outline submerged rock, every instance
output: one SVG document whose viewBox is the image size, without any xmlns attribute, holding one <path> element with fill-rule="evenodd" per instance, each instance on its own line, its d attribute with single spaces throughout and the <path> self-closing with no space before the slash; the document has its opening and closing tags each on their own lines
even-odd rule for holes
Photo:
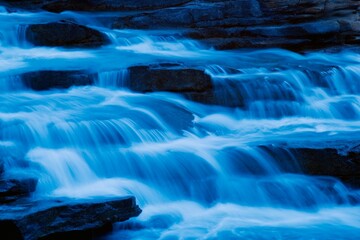
<svg viewBox="0 0 360 240">
<path fill-rule="evenodd" d="M 138 216 L 142 211 L 136 204 L 134 197 L 124 197 L 124 198 L 105 200 L 79 200 L 67 201 L 63 200 L 22 204 L 18 203 L 15 205 L 4 205 L 0 207 L 2 213 L 0 216 L 0 228 L 3 239 L 9 240 L 18 239 L 34 240 L 39 239 L 94 239 L 98 233 L 111 229 L 111 224 L 115 222 L 124 221 L 132 217 Z"/>
<path fill-rule="evenodd" d="M 31 72 L 22 74 L 21 77 L 22 80 L 25 85 L 26 86 L 34 90 L 46 90 L 54 88 L 68 88 L 72 86 L 78 86 L 89 85 L 93 84 L 94 78 L 92 74 L 81 71 L 39 71 L 35 72 Z"/>
<path fill-rule="evenodd" d="M 3 179 L 1 180 L 0 181 L 0 203 L 11 202 L 23 197 L 27 197 L 30 193 L 35 191 L 37 183 L 37 179 L 19 179 L 21 180 L 13 179 Z"/>
<path fill-rule="evenodd" d="M 25 35 L 27 40 L 36 46 L 50 46 L 71 47 L 90 48 L 94 47 L 98 47 L 110 43 L 109 38 L 104 34 L 94 29 L 71 22 L 67 21 L 59 21 L 50 23 L 29 25 L 26 29 Z"/>
</svg>

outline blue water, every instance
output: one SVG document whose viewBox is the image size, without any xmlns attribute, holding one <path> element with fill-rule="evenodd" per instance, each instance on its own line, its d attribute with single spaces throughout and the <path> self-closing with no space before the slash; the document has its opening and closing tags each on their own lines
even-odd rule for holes
<svg viewBox="0 0 360 240">
<path fill-rule="evenodd" d="M 281 157 L 295 169 L 292 174 L 283 172 L 277 157 L 268 153 L 259 145 L 284 144 L 315 147 L 325 142 L 360 142 L 360 54 L 349 49 L 337 53 L 313 52 L 302 55 L 281 49 L 229 51 L 215 51 L 169 31 L 109 30 L 96 21 L 96 15 L 66 12 L 62 14 L 17 12 L 9 13 L 0 9 L 0 155 L 5 159 L 7 177 L 37 177 L 39 182 L 32 199 L 61 197 L 80 198 L 106 198 L 116 196 L 135 195 L 144 212 L 137 218 L 115 225 L 115 231 L 103 239 L 332 239 L 357 239 L 360 234 L 360 207 L 352 204 L 351 199 L 360 200 L 360 192 L 346 186 L 336 179 L 324 176 L 315 177 L 301 174 L 291 153 L 282 153 Z M 230 108 L 200 104 L 186 100 L 183 96 L 171 93 L 135 93 L 126 88 L 129 66 L 159 62 L 175 62 L 201 68 L 211 75 L 216 89 L 216 97 L 224 104 L 238 101 L 241 93 L 245 100 L 243 108 Z M 23 38 L 26 24 L 59 20 L 68 17 L 104 32 L 112 39 L 112 44 L 94 50 L 34 47 Z M 74 87 L 67 90 L 31 91 L 21 84 L 18 74 L 39 70 L 85 70 L 97 74 L 94 86 Z"/>
</svg>

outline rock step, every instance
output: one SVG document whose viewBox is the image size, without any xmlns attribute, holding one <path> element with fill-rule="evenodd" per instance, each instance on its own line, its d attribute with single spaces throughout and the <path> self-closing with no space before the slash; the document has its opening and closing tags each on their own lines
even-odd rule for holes
<svg viewBox="0 0 360 240">
<path fill-rule="evenodd" d="M 113 74 L 112 78 L 106 80 L 109 87 L 123 87 L 128 88 L 133 91 L 142 93 L 155 92 L 172 92 L 181 94 L 190 100 L 202 103 L 230 107 L 238 107 L 247 109 L 251 108 L 252 104 L 258 102 L 262 102 L 270 104 L 282 103 L 290 107 L 295 103 L 306 104 L 306 95 L 308 90 L 313 88 L 322 87 L 330 96 L 346 94 L 358 94 L 360 90 L 359 86 L 352 80 L 347 82 L 339 90 L 334 82 L 333 75 L 344 70 L 332 67 L 326 68 L 322 68 L 315 70 L 310 67 L 298 68 L 300 76 L 304 78 L 299 81 L 292 76 L 287 76 L 286 69 L 280 70 L 275 70 L 269 69 L 269 72 L 261 75 L 248 74 L 237 70 L 219 78 L 201 66 L 193 66 L 177 63 L 157 63 L 159 64 L 138 65 L 129 67 L 126 71 L 120 70 L 122 80 L 120 82 L 118 74 Z M 100 80 L 105 73 L 95 73 L 84 70 L 41 70 L 43 71 L 29 72 L 21 74 L 20 78 L 25 87 L 38 91 L 56 88 L 60 89 L 69 88 L 73 86 L 80 86 L 93 85 L 98 83 L 103 87 L 108 87 L 106 84 L 100 84 Z M 297 115 L 295 111 L 292 115 Z"/>
<path fill-rule="evenodd" d="M 94 239 L 98 233 L 111 229 L 111 224 L 115 222 L 124 221 L 132 217 L 136 217 L 141 213 L 141 209 L 136 205 L 135 197 L 125 197 L 121 198 L 104 200 L 66 200 L 62 199 L 28 203 L 23 204 L 19 203 L 0 206 L 1 215 L 0 216 L 0 231 L 3 233 L 1 238 L 7 240 L 22 239 L 28 240 L 45 239 L 74 239 Z"/>
<path fill-rule="evenodd" d="M 104 34 L 97 30 L 81 25 L 77 24 L 73 22 L 63 20 L 63 21 L 54 22 L 42 24 L 34 24 L 27 26 L 25 33 L 26 39 L 28 41 L 36 46 L 49 46 L 56 47 L 54 46 L 67 47 L 90 48 L 99 47 L 110 43 L 109 38 Z"/>
<path fill-rule="evenodd" d="M 70 0 L 50 0 L 30 1 L 0 1 L 9 6 L 33 9 L 43 9 L 54 12 L 60 12 L 68 10 L 77 11 L 135 11 L 128 13 L 122 13 L 117 16 L 109 16 L 107 20 L 113 28 L 120 29 L 184 29 L 188 37 L 198 39 L 212 47 L 219 49 L 281 47 L 299 51 L 310 49 L 320 49 L 326 46 L 337 46 L 345 44 L 360 44 L 360 26 L 359 11 L 360 7 L 356 0 L 307 0 L 301 1 L 293 0 L 289 1 L 279 0 L 229 0 L 225 1 L 209 0 L 192 1 L 188 0 L 153 1 L 147 0 L 134 1 L 130 0 L 119 1 L 105 0 L 98 1 L 90 0 L 81 3 Z M 36 24 L 29 27 L 26 35 L 29 41 L 38 46 L 91 47 L 97 47 L 109 43 L 109 39 L 103 34 L 95 30 L 79 25 L 61 21 L 56 23 Z"/>
<path fill-rule="evenodd" d="M 74 86 L 80 86 L 89 85 L 93 84 L 94 79 L 93 75 L 84 71 L 44 71 L 30 72 L 22 74 L 21 78 L 25 86 L 31 89 L 36 90 L 48 90 L 54 88 L 68 88 Z"/>
<path fill-rule="evenodd" d="M 299 171 L 305 174 L 320 176 L 331 176 L 339 179 L 349 186 L 356 188 L 360 188 L 360 141 L 351 142 L 345 151 L 338 147 L 348 141 L 343 141 L 341 142 L 335 142 L 323 147 L 316 145 L 318 147 L 312 147 L 308 145 L 301 146 L 292 146 L 291 144 L 287 144 L 287 146 L 283 146 L 275 144 L 270 146 L 259 146 L 276 159 L 284 172 L 295 173 L 299 173 Z"/>
<path fill-rule="evenodd" d="M 120 17 L 113 22 L 112 28 L 151 29 L 160 29 L 179 28 L 188 30 L 187 36 L 195 39 L 199 39 L 210 46 L 219 49 L 255 48 L 280 47 L 300 51 L 308 49 L 317 49 L 335 45 L 350 44 L 358 44 L 360 34 L 359 5 L 350 0 L 340 1 L 333 0 L 327 1 L 323 0 L 319 1 L 309 0 L 302 1 L 264 0 L 232 0 L 230 1 L 204 1 L 174 8 L 161 9 L 153 12 L 139 13 Z"/>
<path fill-rule="evenodd" d="M 79 3 L 71 0 L 54 0 L 30 1 L 2 1 L 9 6 L 33 9 L 43 9 L 54 12 L 60 12 L 68 10 L 79 11 L 113 11 L 134 10 L 134 12 L 122 13 L 120 17 L 109 16 L 107 21 L 113 28 L 124 29 L 186 29 L 186 35 L 191 38 L 198 39 L 212 47 L 219 49 L 281 47 L 299 51 L 322 48 L 326 46 L 337 46 L 345 44 L 358 44 L 360 40 L 359 4 L 354 0 L 322 0 L 318 1 L 312 0 L 297 1 L 271 0 L 233 0 L 223 1 L 209 0 L 195 1 L 187 0 L 155 1 L 143 0 L 134 2 L 130 0 L 120 1 L 103 0 L 99 1 L 91 0 Z M 31 43 L 40 46 L 91 47 L 97 47 L 109 43 L 109 39 L 103 34 L 95 30 L 79 25 L 59 21 L 55 23 L 37 24 L 30 26 L 26 36 Z"/>
</svg>

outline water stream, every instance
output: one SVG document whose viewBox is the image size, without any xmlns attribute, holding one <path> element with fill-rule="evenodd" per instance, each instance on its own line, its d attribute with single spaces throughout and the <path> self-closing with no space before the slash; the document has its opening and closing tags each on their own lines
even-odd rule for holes
<svg viewBox="0 0 360 240">
<path fill-rule="evenodd" d="M 291 153 L 270 154 L 261 147 L 278 143 L 299 144 L 313 142 L 311 147 L 326 141 L 359 141 L 360 125 L 360 54 L 346 49 L 338 53 L 314 52 L 301 55 L 281 49 L 231 51 L 216 51 L 172 32 L 160 31 L 110 30 L 87 15 L 67 12 L 62 14 L 18 12 L 10 13 L 0 9 L 0 155 L 5 156 L 8 176 L 34 176 L 40 180 L 33 199 L 58 197 L 89 198 L 135 195 L 143 211 L 139 217 L 115 226 L 115 231 L 103 239 L 345 239 L 356 239 L 360 234 L 360 207 L 351 203 L 351 197 L 360 200 L 360 192 L 346 186 L 335 178 L 303 175 Z M 244 106 L 240 108 L 230 108 L 200 104 L 186 100 L 183 96 L 172 93 L 135 93 L 126 88 L 129 66 L 158 62 L 174 62 L 203 67 L 212 77 L 218 97 L 224 102 L 236 101 L 241 96 Z M 55 21 L 69 16 L 82 23 L 105 32 L 112 40 L 112 44 L 96 49 L 68 49 L 31 46 L 23 37 L 26 24 Z M 93 86 L 75 87 L 65 90 L 33 91 L 22 85 L 18 74 L 40 70 L 84 70 L 98 73 Z M 279 158 L 291 165 L 295 173 L 286 173 L 279 162 Z"/>
</svg>

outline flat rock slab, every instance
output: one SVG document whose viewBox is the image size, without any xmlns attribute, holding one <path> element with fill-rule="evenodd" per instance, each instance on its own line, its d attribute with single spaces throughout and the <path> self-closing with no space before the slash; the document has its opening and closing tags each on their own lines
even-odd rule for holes
<svg viewBox="0 0 360 240">
<path fill-rule="evenodd" d="M 179 66 L 174 65 L 174 66 L 151 65 L 149 66 L 134 66 L 129 68 L 129 79 L 130 89 L 140 92 L 153 92 L 158 91 L 181 92 L 191 92 L 189 91 L 202 92 L 207 91 L 212 89 L 212 84 L 211 77 L 203 70 L 195 69 Z"/>
<path fill-rule="evenodd" d="M 310 142 L 307 144 L 294 144 L 263 146 L 260 147 L 274 157 L 283 171 L 286 172 L 296 173 L 300 171 L 305 174 L 319 176 L 329 176 L 337 178 L 354 188 L 360 188 L 360 141 L 350 141 L 322 142 L 316 143 L 308 141 Z"/>
<path fill-rule="evenodd" d="M 132 217 L 137 217 L 142 211 L 136 203 L 135 197 L 126 197 L 113 199 L 71 200 L 59 200 L 43 201 L 23 204 L 17 203 L 0 206 L 0 230 L 2 233 L 2 239 L 8 240 L 21 239 L 27 240 L 44 239 L 93 239 L 100 230 L 111 229 L 111 224 L 115 222 L 124 221 Z"/>
<path fill-rule="evenodd" d="M 25 35 L 27 41 L 28 41 L 36 46 L 66 47 L 89 48 L 93 48 L 108 44 L 110 41 L 106 35 L 95 29 L 91 28 L 68 21 L 60 21 L 58 22 L 54 22 L 42 24 L 37 24 L 29 25 L 26 29 Z"/>
<path fill-rule="evenodd" d="M 63 88 L 61 89 L 68 88 L 74 86 L 80 86 L 89 85 L 93 84 L 94 78 L 92 74 L 82 71 L 38 71 L 36 72 L 31 72 L 25 73 L 20 76 L 25 86 L 30 88 L 34 90 L 47 90 L 55 88 Z"/>
</svg>

